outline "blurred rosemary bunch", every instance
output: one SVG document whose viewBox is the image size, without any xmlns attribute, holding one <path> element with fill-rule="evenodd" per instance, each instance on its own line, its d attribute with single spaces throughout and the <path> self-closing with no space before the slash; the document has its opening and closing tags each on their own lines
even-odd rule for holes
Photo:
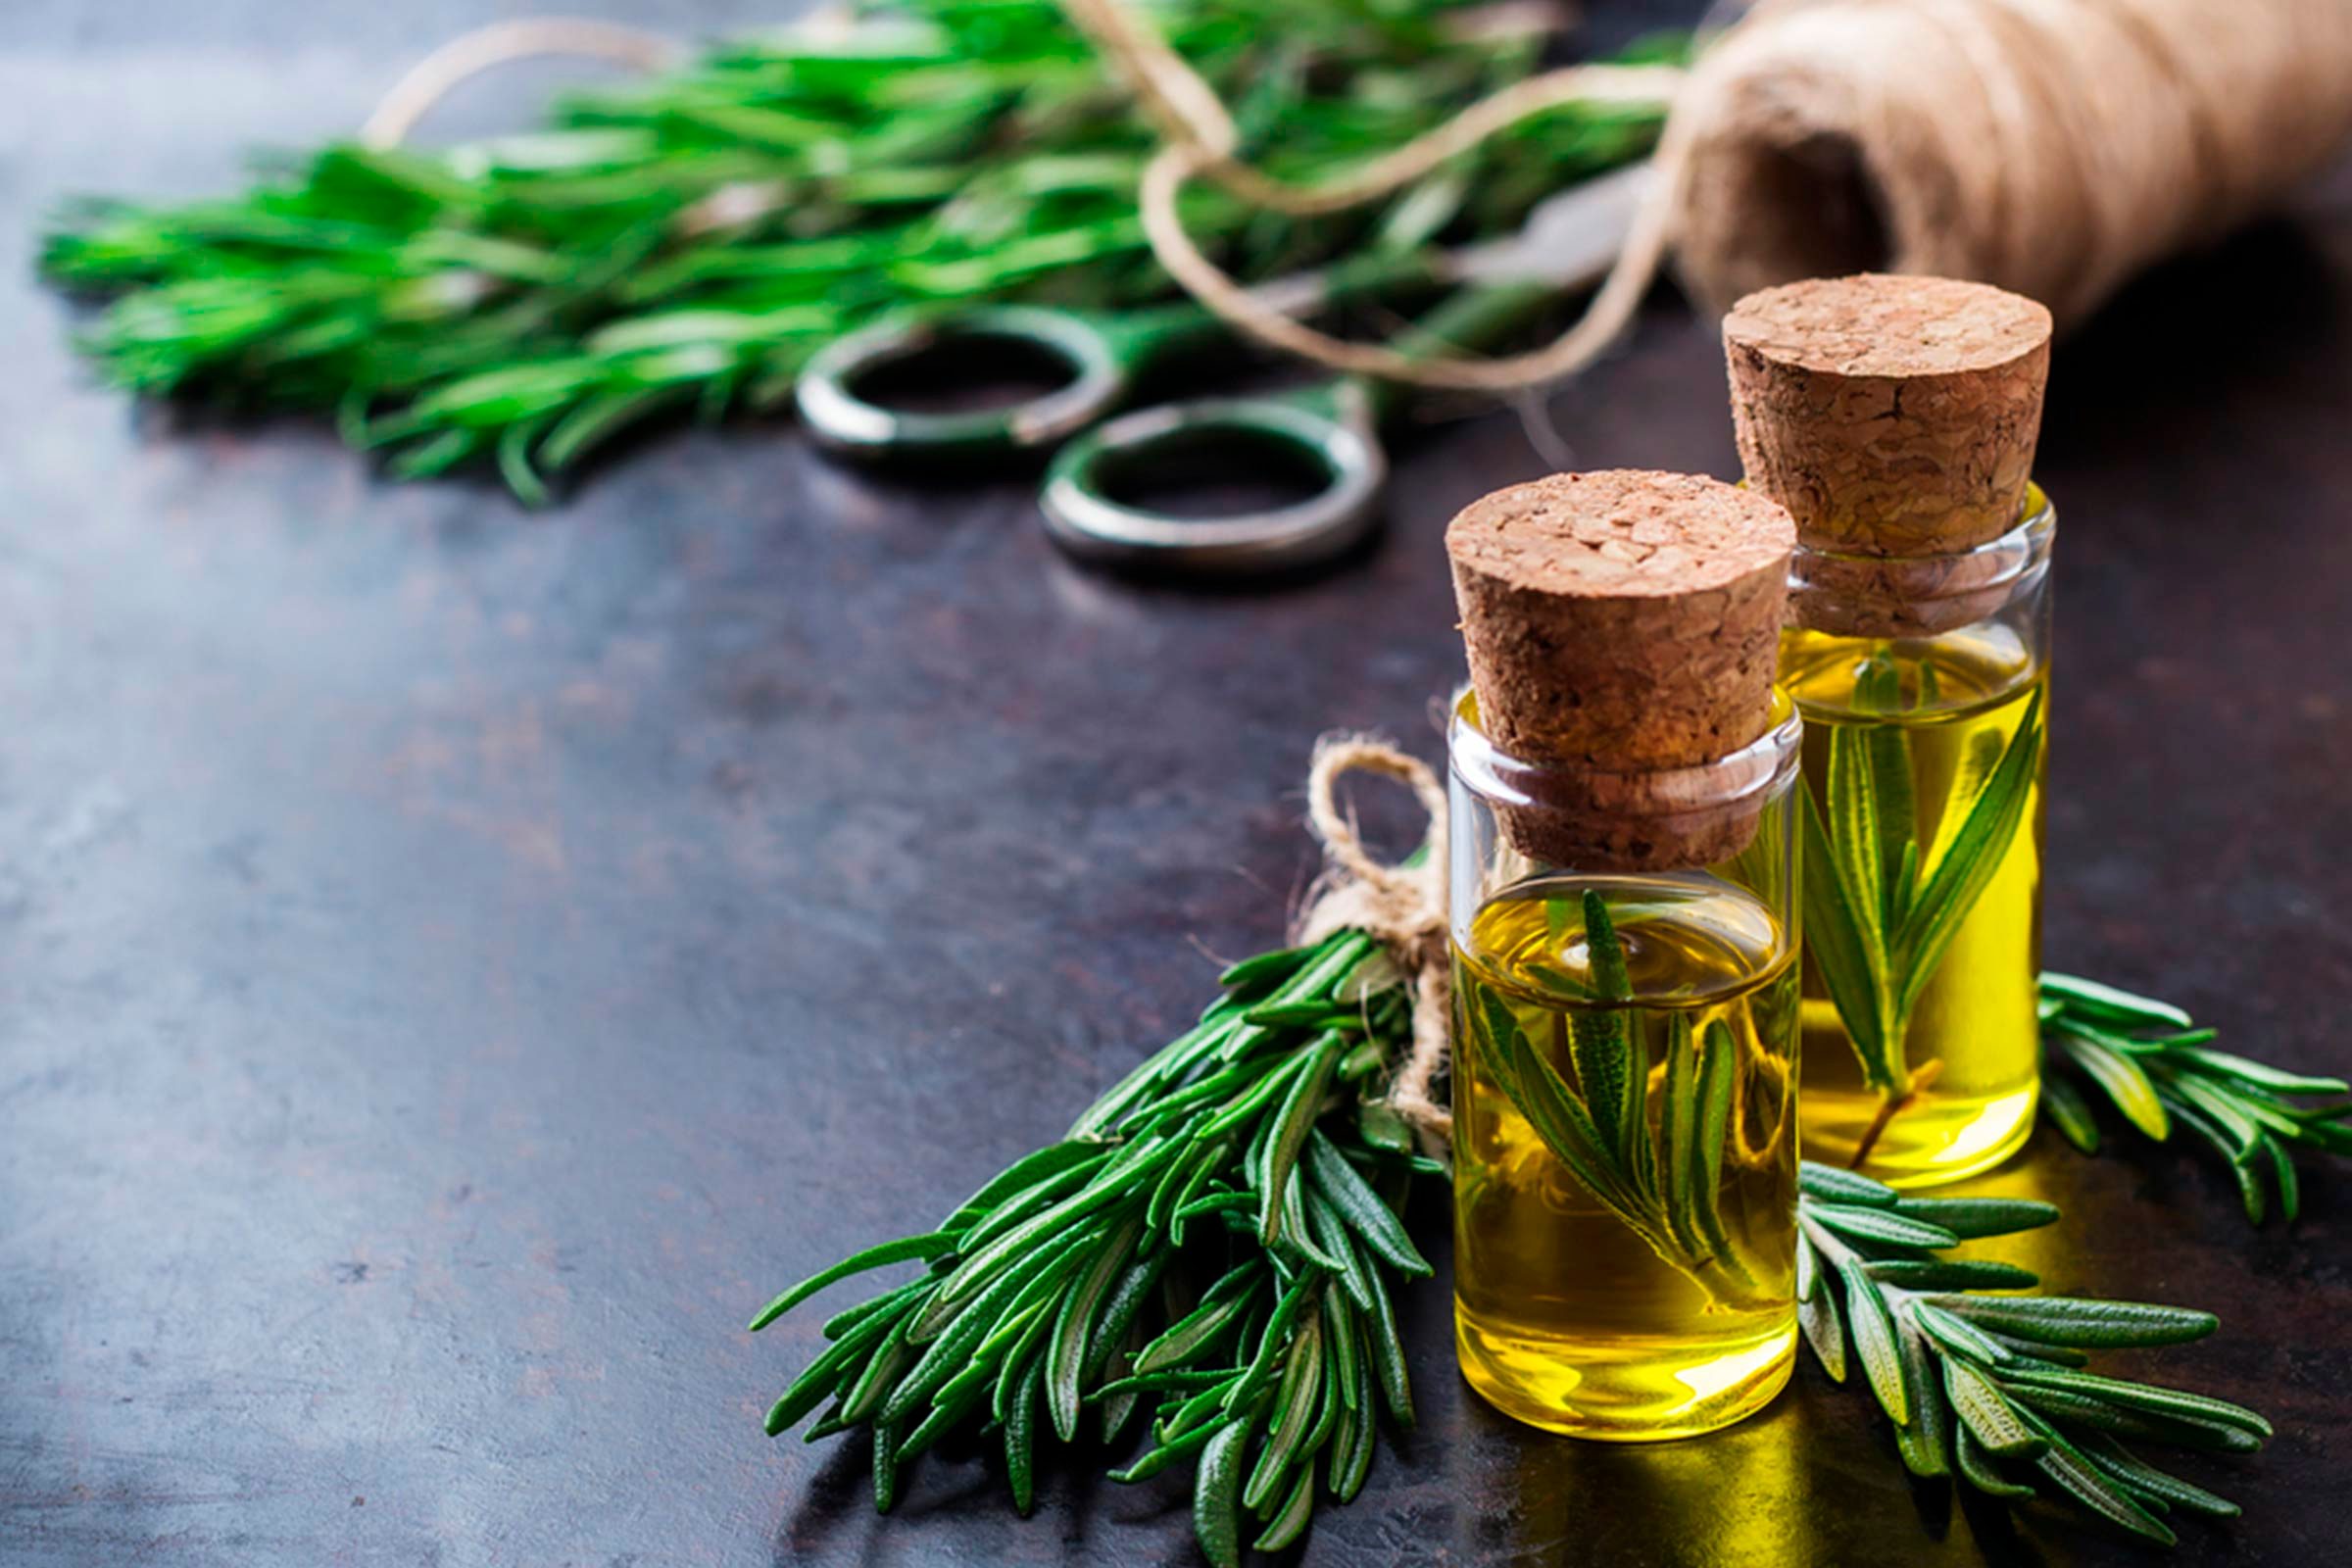
<svg viewBox="0 0 2352 1568">
<path fill-rule="evenodd" d="M 1100 308 L 1146 303 L 1174 292 L 1151 257 L 1133 209 L 1151 131 L 1052 0 L 896 0 L 859 6 L 853 26 L 720 47 L 679 73 L 563 100 L 546 129 L 432 152 L 332 145 L 238 196 L 161 208 L 80 202 L 46 236 L 40 268 L 55 284 L 111 300 L 79 341 L 106 379 L 135 393 L 205 396 L 236 407 L 334 411 L 344 437 L 407 478 L 493 460 L 515 494 L 533 502 L 613 435 L 660 412 L 688 409 L 707 418 L 778 405 L 812 349 L 885 311 L 1014 297 Z M 1155 21 L 1232 108 L 1250 156 L 1279 177 L 1314 180 L 1375 157 L 1540 65 L 1542 33 L 1467 24 L 1446 0 L 1164 0 Z M 1207 188 L 1191 193 L 1188 224 L 1241 276 L 1275 276 L 1348 251 L 1406 251 L 1507 231 L 1545 193 L 1647 151 L 1660 114 L 1643 106 L 1571 106 L 1517 127 L 1391 200 L 1345 216 L 1298 221 L 1250 211 Z M 1678 37 L 1635 50 L 1629 59 L 1673 59 L 1685 45 Z"/>
</svg>

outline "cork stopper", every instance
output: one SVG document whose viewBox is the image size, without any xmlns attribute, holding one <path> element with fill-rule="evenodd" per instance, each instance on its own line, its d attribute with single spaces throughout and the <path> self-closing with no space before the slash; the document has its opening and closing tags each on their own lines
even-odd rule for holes
<svg viewBox="0 0 2352 1568">
<path fill-rule="evenodd" d="M 1723 325 L 1738 443 L 1749 484 L 1788 507 L 1805 549 L 1847 555 L 1901 558 L 1951 555 L 1993 541 L 2017 526 L 2031 476 L 2047 376 L 2052 318 L 2041 304 L 1988 285 L 1934 277 L 1862 274 L 1797 282 L 1750 294 L 1734 305 Z"/>
<path fill-rule="evenodd" d="M 1754 833 L 1755 801 L 1727 812 L 1707 809 L 1689 772 L 1757 741 L 1771 722 L 1771 686 L 1795 529 L 1784 509 L 1764 496 L 1702 477 L 1633 469 L 1556 475 L 1501 490 L 1471 504 L 1451 521 L 1446 536 L 1482 732 L 1494 747 L 1544 779 L 1539 798 L 1503 812 L 1504 829 L 1525 854 L 1553 864 L 1595 870 L 1658 869 L 1711 863 L 1740 850 Z"/>
</svg>

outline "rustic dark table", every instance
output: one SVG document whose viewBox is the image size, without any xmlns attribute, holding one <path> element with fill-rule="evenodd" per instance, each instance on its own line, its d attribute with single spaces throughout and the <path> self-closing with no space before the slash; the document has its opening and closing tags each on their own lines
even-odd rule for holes
<svg viewBox="0 0 2352 1568">
<path fill-rule="evenodd" d="M 1116 1490 L 1059 1466 L 1023 1523 L 983 1465 L 926 1460 L 890 1520 L 870 1514 L 861 1447 L 763 1441 L 760 1412 L 810 1351 L 813 1318 L 748 1339 L 743 1319 L 784 1280 L 925 1220 L 1037 1142 L 1199 1005 L 1222 956 L 1266 946 L 1309 865 L 1298 788 L 1312 736 L 1333 725 L 1385 729 L 1435 755 L 1427 708 L 1458 675 L 1438 530 L 1463 501 L 1542 466 L 1504 415 L 1418 438 L 1378 549 L 1338 573 L 1274 591 L 1179 593 L 1090 575 L 1053 554 L 1017 482 L 950 492 L 883 488 L 819 462 L 786 425 L 664 438 L 542 516 L 475 484 L 382 485 L 313 424 L 241 429 L 126 406 L 86 384 L 63 347 L 67 314 L 26 280 L 34 217 L 67 190 L 210 191 L 249 144 L 298 145 L 350 124 L 402 63 L 490 7 L 32 2 L 0 21 L 0 1559 L 12 1565 L 1195 1562 L 1180 1485 Z M 2286 1064 L 2342 1070 L 2352 930 L 2329 889 L 2352 885 L 2352 170 L 2289 217 L 2146 280 L 2061 352 L 2042 466 L 2065 521 L 2047 941 L 2053 962 L 2159 990 Z M 1540 1439 L 1488 1412 L 1452 1375 L 1443 1278 L 1407 1297 L 1423 1429 L 1383 1451 L 1366 1496 L 1316 1524 L 1308 1562 L 2124 1562 L 2140 1552 L 2049 1508 L 2007 1520 L 1908 1489 L 1882 1422 L 1808 1365 L 1770 1413 L 1712 1440 L 1631 1451 Z M 2187 1525 L 2180 1563 L 2313 1564 L 2352 1542 L 2342 1484 L 2352 1361 L 2351 1170 L 2315 1178 L 2300 1226 L 2249 1231 L 2223 1170 L 2184 1152 L 2085 1161 L 2044 1136 L 1993 1187 L 2061 1200 L 2068 1221 L 2023 1247 L 2058 1287 L 2219 1307 L 2221 1335 L 2142 1363 L 2273 1414 L 2281 1437 L 2256 1459 L 2187 1466 L 2247 1505 L 2234 1528 Z M 1731 470 L 1713 329 L 1662 295 L 1629 350 L 1553 401 L 1581 463 Z M 706 0 L 665 24 L 712 32 L 773 16 L 753 0 Z"/>
</svg>

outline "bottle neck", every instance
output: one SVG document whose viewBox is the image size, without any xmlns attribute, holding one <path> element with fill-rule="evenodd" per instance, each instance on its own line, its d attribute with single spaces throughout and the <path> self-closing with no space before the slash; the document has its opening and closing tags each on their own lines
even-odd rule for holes
<svg viewBox="0 0 2352 1568">
<path fill-rule="evenodd" d="M 1754 740 L 1721 756 L 1683 767 L 1618 772 L 1593 764 L 1522 759 L 1500 749 L 1480 729 L 1475 698 L 1466 693 L 1457 701 L 1448 743 L 1451 789 L 1458 804 L 1495 821 L 1529 867 L 1577 872 L 1666 871 L 1705 867 L 1742 853 L 1767 803 L 1787 792 L 1797 774 L 1802 723 L 1788 695 L 1775 688 L 1767 729 Z"/>
<path fill-rule="evenodd" d="M 1997 617 L 2006 610 L 2041 592 L 2055 532 L 2055 511 L 2037 486 L 2030 488 L 2021 519 L 2011 531 L 1982 545 L 1945 555 L 1884 557 L 1810 548 L 1801 542 L 1792 557 L 1788 623 L 1796 628 L 1852 637 L 1903 638 L 1936 636 Z"/>
</svg>

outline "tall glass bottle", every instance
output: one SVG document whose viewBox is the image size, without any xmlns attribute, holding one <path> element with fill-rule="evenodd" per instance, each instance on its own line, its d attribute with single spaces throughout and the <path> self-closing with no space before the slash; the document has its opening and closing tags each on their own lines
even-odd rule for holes
<svg viewBox="0 0 2352 1568">
<path fill-rule="evenodd" d="M 1798 1015 L 1796 794 L 1801 725 L 1792 705 L 1770 686 L 1788 525 L 1777 507 L 1714 482 L 1660 474 L 1571 474 L 1498 493 L 1469 508 L 1447 532 L 1476 691 L 1459 700 L 1449 737 L 1449 907 L 1452 947 L 1456 1333 L 1459 1361 L 1470 1384 L 1504 1412 L 1548 1430 L 1607 1440 L 1664 1439 L 1712 1430 L 1760 1408 L 1787 1380 L 1792 1360 Z"/>
<path fill-rule="evenodd" d="M 1868 276 L 1792 284 L 1743 299 L 1724 323 L 1747 482 L 1788 505 L 1799 529 L 1779 676 L 1805 718 L 1805 909 L 1803 1129 L 1808 1157 L 1854 1166 L 1897 1186 L 1927 1186 L 1970 1176 L 2004 1161 L 2031 1134 L 2039 1082 L 2037 984 L 2053 510 L 2029 480 L 2046 373 L 2049 318 L 2039 305 L 1986 286 L 1933 278 Z"/>
</svg>

